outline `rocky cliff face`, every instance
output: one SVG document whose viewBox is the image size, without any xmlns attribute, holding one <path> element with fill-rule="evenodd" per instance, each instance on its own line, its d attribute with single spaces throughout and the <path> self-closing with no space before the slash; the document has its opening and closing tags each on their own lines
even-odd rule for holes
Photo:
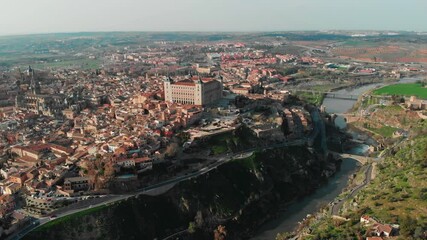
<svg viewBox="0 0 427 240">
<path fill-rule="evenodd" d="M 331 158 L 325 159 L 303 147 L 291 147 L 260 152 L 246 159 L 233 161 L 223 165 L 205 175 L 179 184 L 164 195 L 155 197 L 143 196 L 130 199 L 125 202 L 106 207 L 92 213 L 69 217 L 65 219 L 60 219 L 55 223 L 41 228 L 29 234 L 25 239 L 155 239 L 161 239 L 174 233 L 187 230 L 181 235 L 183 239 L 214 239 L 213 231 L 220 225 L 224 225 L 227 232 L 227 239 L 247 239 L 261 223 L 273 216 L 280 204 L 286 203 L 310 193 L 327 180 L 327 177 L 334 173 L 339 163 Z"/>
</svg>

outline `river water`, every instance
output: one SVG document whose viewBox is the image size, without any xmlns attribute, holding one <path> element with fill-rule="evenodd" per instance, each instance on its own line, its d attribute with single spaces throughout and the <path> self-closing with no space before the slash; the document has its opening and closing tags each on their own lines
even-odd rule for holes
<svg viewBox="0 0 427 240">
<path fill-rule="evenodd" d="M 331 177 L 325 185 L 320 188 L 314 193 L 289 206 L 287 210 L 276 219 L 270 221 L 263 225 L 253 239 L 254 240 L 274 240 L 279 232 L 293 231 L 300 221 L 308 215 L 316 212 L 323 206 L 334 200 L 342 191 L 347 185 L 349 177 L 355 170 L 359 163 L 352 159 L 347 159 L 342 162 L 340 170 Z M 350 110 L 356 102 L 355 100 L 345 100 L 325 98 L 322 104 L 325 106 L 328 113 L 344 113 Z M 374 83 L 376 84 L 371 84 L 349 89 L 344 89 L 337 91 L 337 93 L 355 95 L 360 95 L 367 91 L 383 85 L 382 83 Z M 363 155 L 368 149 L 368 145 L 361 144 L 349 150 L 349 153 L 360 155 Z M 399 83 L 413 83 L 421 78 L 404 78 L 399 81 Z M 345 127 L 344 119 L 338 117 L 335 123 L 340 128 Z"/>
<path fill-rule="evenodd" d="M 311 214 L 319 210 L 323 206 L 334 200 L 336 196 L 338 196 L 347 185 L 349 176 L 353 173 L 358 163 L 355 160 L 349 159 L 342 162 L 340 170 L 329 179 L 327 184 L 318 189 L 312 194 L 290 205 L 286 211 L 277 218 L 268 222 L 262 226 L 258 234 L 251 239 L 258 240 L 274 240 L 277 234 L 282 232 L 291 231 L 297 226 L 298 222 L 307 216 L 307 214 Z"/>
<path fill-rule="evenodd" d="M 326 107 L 326 112 L 331 113 L 344 113 L 349 111 L 353 106 L 356 101 L 355 100 L 351 100 L 335 99 L 326 97 L 324 100 L 322 105 Z M 384 85 L 383 83 L 373 83 L 375 84 L 370 84 L 359 87 L 347 89 L 343 89 L 335 92 L 340 94 L 355 95 L 359 96 L 367 91 Z M 413 78 L 404 78 L 400 79 L 398 83 L 413 83 L 422 79 L 415 77 Z M 337 117 L 335 121 L 336 125 L 341 128 L 345 128 L 346 124 L 342 117 Z"/>
</svg>

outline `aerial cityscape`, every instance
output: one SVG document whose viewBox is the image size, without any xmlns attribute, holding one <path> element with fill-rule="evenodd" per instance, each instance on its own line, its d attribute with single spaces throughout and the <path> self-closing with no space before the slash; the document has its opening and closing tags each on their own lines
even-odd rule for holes
<svg viewBox="0 0 427 240">
<path fill-rule="evenodd" d="M 408 9 L 391 0 L 372 30 L 366 24 L 377 16 L 369 9 L 357 26 L 358 17 L 349 12 L 347 28 L 343 22 L 332 23 L 317 13 L 309 14 L 317 7 L 321 14 L 327 7 L 320 4 L 337 3 L 337 11 L 359 6 L 320 0 L 311 6 L 304 0 L 300 4 L 286 0 L 290 11 L 305 7 L 308 15 L 275 16 L 268 20 L 268 13 L 258 13 L 259 24 L 254 24 L 253 14 L 266 8 L 250 1 L 239 10 L 241 0 L 206 4 L 206 18 L 197 22 L 205 5 L 191 0 L 163 5 L 156 2 L 137 3 L 126 15 L 111 16 L 120 6 L 108 1 L 101 7 L 96 0 L 76 15 L 74 5 L 44 0 L 37 7 L 21 10 L 46 14 L 36 17 L 30 31 L 26 23 L 12 17 L 7 9 L 22 7 L 20 3 L 6 3 L 0 40 L 0 239 L 14 240 L 23 239 L 89 239 L 226 240 L 230 239 L 275 240 L 368 239 L 427 239 L 427 27 L 420 23 L 427 19 L 420 11 L 427 3 L 409 0 L 416 7 L 411 18 Z M 144 6 L 147 15 L 134 17 L 137 6 Z M 303 17 L 311 21 L 292 25 L 288 22 Z M 266 0 L 274 6 L 283 4 L 273 0 Z M 400 10 L 403 20 L 393 18 Z M 188 14 L 186 18 L 177 15 Z"/>
</svg>

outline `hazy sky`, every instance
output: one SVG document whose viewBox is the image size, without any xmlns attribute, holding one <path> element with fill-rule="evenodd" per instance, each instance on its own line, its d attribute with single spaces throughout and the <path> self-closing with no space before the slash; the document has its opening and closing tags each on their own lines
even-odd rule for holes
<svg viewBox="0 0 427 240">
<path fill-rule="evenodd" d="M 342 30 L 404 30 L 427 31 L 427 0 L 0 0 L 0 35 L 35 33 L 91 31 L 247 31 L 323 30 L 337 29 Z"/>
</svg>

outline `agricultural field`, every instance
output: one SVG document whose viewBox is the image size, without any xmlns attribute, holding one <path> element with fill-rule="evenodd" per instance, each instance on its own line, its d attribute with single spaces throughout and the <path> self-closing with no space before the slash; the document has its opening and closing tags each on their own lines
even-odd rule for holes
<svg viewBox="0 0 427 240">
<path fill-rule="evenodd" d="M 415 84 L 397 84 L 383 87 L 374 91 L 373 93 L 377 95 L 395 95 L 412 96 L 412 95 L 416 96 L 420 98 L 427 99 L 427 88 L 418 83 L 413 83 Z"/>
<path fill-rule="evenodd" d="M 376 42 L 364 41 L 352 39 L 348 40 L 343 43 L 343 46 L 354 47 L 376 47 L 380 46 L 380 43 Z"/>
<path fill-rule="evenodd" d="M 335 55 L 346 58 L 351 58 L 357 60 L 369 62 L 400 62 L 413 63 L 411 62 L 427 63 L 427 50 L 426 46 L 422 45 L 386 45 L 379 45 L 378 43 L 374 43 L 359 41 L 349 41 L 344 43 L 344 45 L 338 47 L 332 50 Z"/>
</svg>

